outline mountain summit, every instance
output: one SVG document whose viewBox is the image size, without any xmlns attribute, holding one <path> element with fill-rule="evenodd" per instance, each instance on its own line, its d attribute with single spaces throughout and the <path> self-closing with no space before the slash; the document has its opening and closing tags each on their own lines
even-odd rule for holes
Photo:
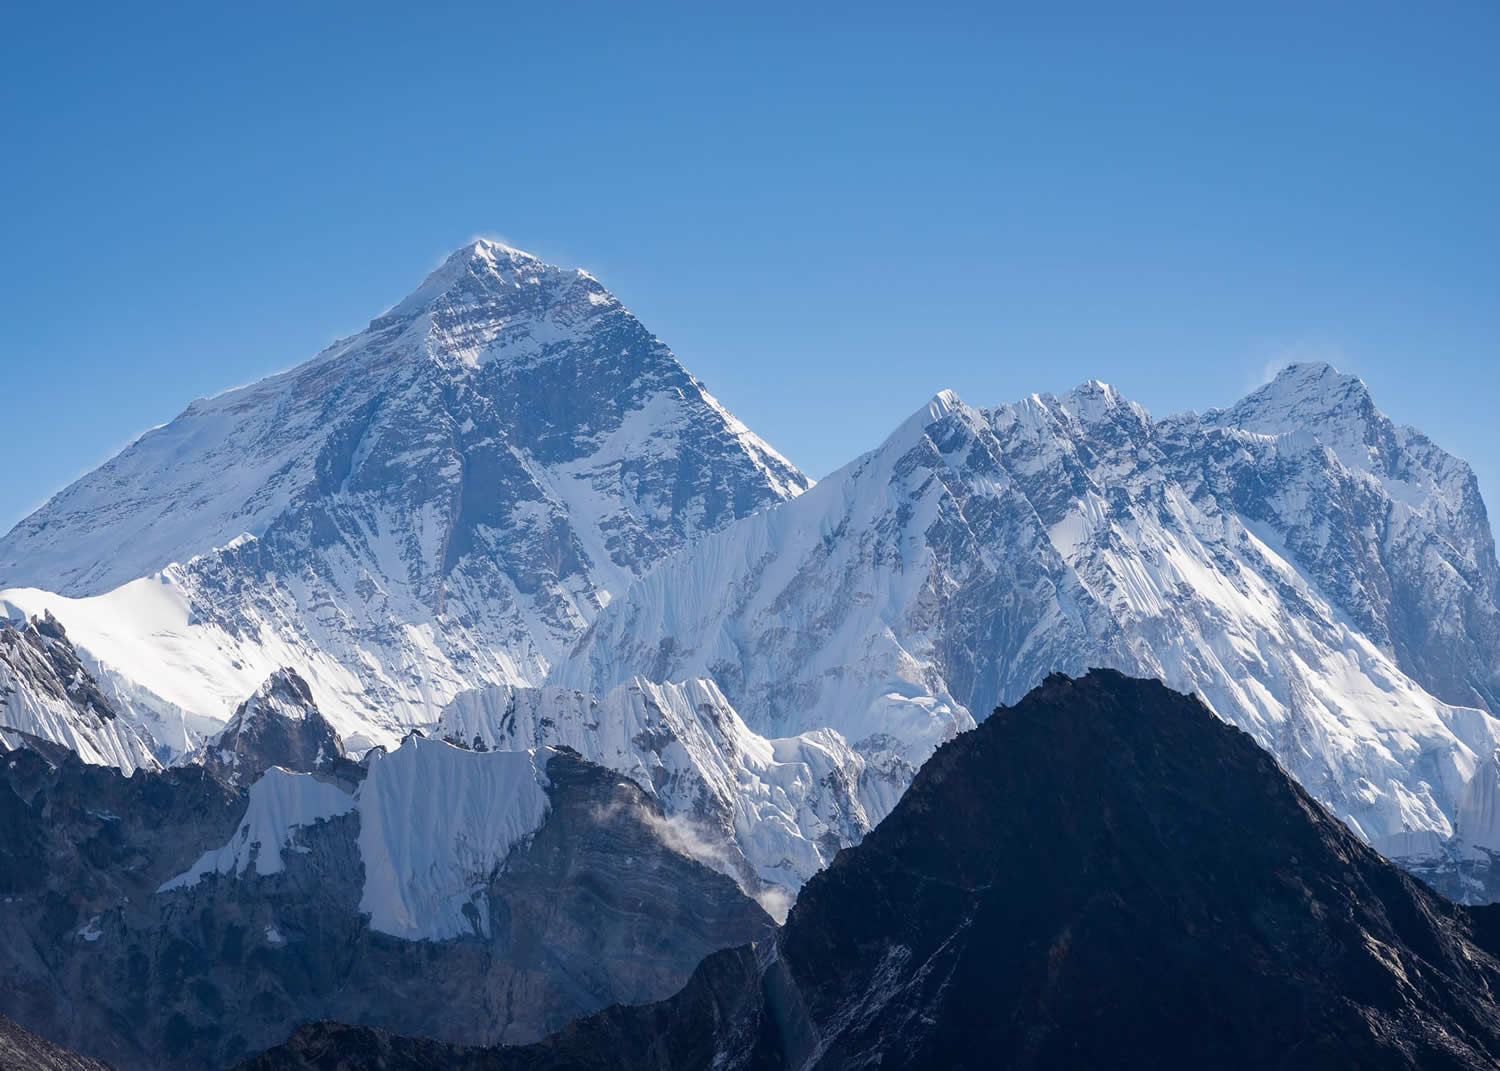
<svg viewBox="0 0 1500 1071">
<path fill-rule="evenodd" d="M 560 268 L 484 239 L 456 251 L 413 292 L 367 326 L 297 368 L 194 404 L 59 494 L 0 541 L 0 582 L 12 604 L 56 611 L 123 701 L 170 750 L 181 751 L 222 722 L 241 698 L 282 665 L 295 666 L 326 700 L 324 712 L 354 749 L 398 739 L 401 726 L 431 723 L 447 698 L 478 683 L 536 684 L 611 597 L 668 554 L 745 515 L 800 493 L 810 481 L 724 409 L 655 337 L 588 273 Z"/>
</svg>

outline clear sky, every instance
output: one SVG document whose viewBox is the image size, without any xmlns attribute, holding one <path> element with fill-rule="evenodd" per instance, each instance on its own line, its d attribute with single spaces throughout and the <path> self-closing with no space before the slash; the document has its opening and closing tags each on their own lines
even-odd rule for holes
<svg viewBox="0 0 1500 1071">
<path fill-rule="evenodd" d="M 1231 403 L 1290 357 L 1326 359 L 1367 379 L 1383 409 L 1472 461 L 1500 513 L 1500 208 L 1500 3 L 1314 3 L 1069 5 L 1046 17 L 993 5 L 636 5 L 34 4 L 11 6 L 0 42 L 0 405 L 9 450 L 0 471 L 0 529 L 189 401 L 294 364 L 365 323 L 416 285 L 447 250 L 488 234 L 600 277 L 744 420 L 815 477 L 871 447 L 941 387 L 984 405 L 1101 377 L 1159 414 Z"/>
</svg>

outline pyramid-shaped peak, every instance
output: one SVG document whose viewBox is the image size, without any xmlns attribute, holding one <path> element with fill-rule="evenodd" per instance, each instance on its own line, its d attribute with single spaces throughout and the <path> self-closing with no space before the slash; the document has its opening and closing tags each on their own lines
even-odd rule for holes
<svg viewBox="0 0 1500 1071">
<path fill-rule="evenodd" d="M 905 420 L 887 440 L 887 444 L 897 444 L 903 448 L 915 439 L 925 434 L 928 427 L 941 421 L 954 413 L 968 409 L 952 389 L 945 389 L 938 392 L 926 403 Z"/>
<path fill-rule="evenodd" d="M 577 269 L 566 269 L 546 262 L 534 255 L 495 239 L 479 238 L 468 243 L 448 255 L 438 267 L 428 275 L 419 287 L 374 322 L 379 324 L 392 318 L 405 319 L 424 311 L 440 301 L 458 296 L 492 295 L 539 287 L 551 287 L 581 280 L 586 287 L 604 293 L 592 277 Z"/>
<path fill-rule="evenodd" d="M 983 424 L 983 417 L 964 403 L 953 389 L 944 389 L 939 391 L 902 421 L 878 447 L 859 457 L 822 481 L 830 486 L 851 475 L 864 471 L 872 459 L 883 458 L 890 463 L 938 432 L 938 426 L 952 427 L 954 421 L 967 424 L 973 429 Z"/>
<path fill-rule="evenodd" d="M 220 733 L 208 742 L 201 755 L 202 764 L 221 773 L 231 783 L 248 784 L 271 766 L 306 772 L 325 768 L 344 756 L 345 750 L 337 732 L 318 710 L 307 682 L 295 671 L 285 667 L 272 673 L 238 708 Z"/>
<path fill-rule="evenodd" d="M 282 668 L 273 672 L 258 688 L 239 705 L 219 735 L 221 740 L 231 738 L 256 722 L 274 718 L 290 721 L 301 721 L 321 718 L 309 685 L 296 671 L 289 668 Z"/>
<path fill-rule="evenodd" d="M 1215 415 L 1220 422 L 1263 433 L 1280 433 L 1319 428 L 1326 433 L 1330 425 L 1345 424 L 1352 420 L 1361 424 L 1378 416 L 1366 384 L 1359 377 L 1341 372 L 1328 362 L 1292 362 L 1281 369 L 1273 378 L 1230 409 Z"/>
<path fill-rule="evenodd" d="M 466 265 L 479 263 L 497 267 L 501 266 L 554 268 L 532 253 L 516 248 L 496 239 L 478 238 L 459 248 L 447 258 L 444 264 L 458 262 Z"/>
<path fill-rule="evenodd" d="M 273 699 L 288 703 L 299 709 L 316 709 L 309 684 L 294 670 L 289 668 L 282 668 L 273 672 L 260 686 L 252 699 L 269 700 Z"/>
<path fill-rule="evenodd" d="M 1261 392 L 1287 393 L 1292 392 L 1303 394 L 1310 392 L 1346 392 L 1352 389 L 1365 390 L 1365 384 L 1357 376 L 1340 372 L 1334 365 L 1325 361 L 1290 362 L 1278 371 L 1269 384 L 1261 388 Z"/>
</svg>

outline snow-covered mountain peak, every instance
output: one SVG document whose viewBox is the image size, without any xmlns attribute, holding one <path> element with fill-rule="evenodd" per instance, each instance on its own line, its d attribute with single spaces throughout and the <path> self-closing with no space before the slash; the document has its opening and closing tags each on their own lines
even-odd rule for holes
<svg viewBox="0 0 1500 1071">
<path fill-rule="evenodd" d="M 866 760 L 862 802 L 873 819 L 884 813 L 879 796 L 965 719 L 1017 698 L 1052 671 L 1112 665 L 1199 693 L 1224 717 L 1251 732 L 1326 802 L 1374 841 L 1412 829 L 1450 835 L 1459 791 L 1500 739 L 1500 723 L 1474 707 L 1500 711 L 1500 572 L 1472 472 L 1415 431 L 1396 428 L 1372 407 L 1358 379 L 1304 366 L 1232 410 L 1160 421 L 1100 383 L 978 412 L 954 400 L 919 410 L 882 446 L 802 496 L 740 523 L 666 562 L 610 604 L 553 680 L 595 691 L 643 670 L 658 678 L 712 677 L 752 728 L 769 736 L 833 725 Z"/>
<path fill-rule="evenodd" d="M 1376 406 L 1366 384 L 1356 376 L 1342 373 L 1324 361 L 1287 364 L 1275 377 L 1230 408 L 1207 412 L 1204 421 L 1259 434 L 1289 437 L 1289 443 L 1306 447 L 1310 436 L 1330 449 L 1351 469 L 1381 473 L 1390 470 L 1397 428 Z"/>
<path fill-rule="evenodd" d="M 960 467 L 972 461 L 984 467 L 978 456 L 966 452 L 978 442 L 982 453 L 994 448 L 988 412 L 966 404 L 953 390 L 942 390 L 910 416 L 876 448 L 856 459 L 825 483 L 847 474 L 867 474 L 872 465 L 882 470 L 892 464 L 900 464 L 915 448 L 923 458 L 943 457 L 946 464 Z M 904 463 L 908 465 L 919 463 L 914 456 Z"/>
<path fill-rule="evenodd" d="M 1124 420 L 1137 426 L 1148 426 L 1152 420 L 1143 406 L 1124 397 L 1111 385 L 1096 379 L 1090 379 L 1058 398 L 1055 404 L 1071 418 L 1085 425 L 1093 425 Z"/>
<path fill-rule="evenodd" d="M 237 727 L 242 728 L 247 724 L 271 716 L 293 721 L 303 721 L 317 712 L 309 686 L 294 670 L 283 668 L 274 672 L 239 708 L 226 726 L 226 730 Z"/>
<path fill-rule="evenodd" d="M 479 239 L 451 253 L 413 292 L 372 323 L 371 328 L 387 329 L 408 323 L 425 313 L 433 315 L 433 327 L 440 327 L 445 317 L 465 308 L 485 306 L 502 318 L 508 309 L 519 307 L 532 313 L 571 304 L 587 309 L 619 308 L 619 302 L 587 273 L 546 263 L 536 256 L 490 239 Z"/>
<path fill-rule="evenodd" d="M 351 749 L 394 743 L 411 725 L 429 725 L 457 692 L 486 683 L 538 683 L 610 598 L 665 557 L 739 518 L 804 491 L 811 482 L 726 410 L 656 337 L 587 273 L 554 267 L 495 241 L 477 241 L 458 251 L 394 309 L 299 367 L 195 404 L 62 492 L 0 540 L 0 589 L 20 608 L 57 612 L 127 718 L 139 713 L 156 738 L 178 751 L 207 725 L 220 725 L 238 701 L 276 668 L 296 666 Z"/>
<path fill-rule="evenodd" d="M 1120 435 L 1135 436 L 1150 428 L 1152 421 L 1149 412 L 1140 404 L 1126 398 L 1114 387 L 1097 379 L 1091 379 L 1062 394 L 1034 393 L 1017 402 L 985 410 L 988 418 L 998 431 L 1014 428 L 1021 431 L 1027 440 L 1066 438 L 1081 438 L 1097 434 L 1100 426 L 1111 425 L 1118 427 Z"/>
<path fill-rule="evenodd" d="M 917 442 L 927 436 L 930 427 L 956 413 L 973 413 L 952 389 L 944 389 L 935 394 L 929 401 L 917 409 L 892 432 L 881 445 L 867 456 L 899 454 L 904 452 Z M 864 458 L 856 460 L 850 467 L 859 465 Z"/>
</svg>

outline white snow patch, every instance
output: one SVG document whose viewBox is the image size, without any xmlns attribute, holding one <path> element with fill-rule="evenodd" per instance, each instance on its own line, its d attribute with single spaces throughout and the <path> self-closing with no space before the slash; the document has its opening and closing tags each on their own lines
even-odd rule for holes
<svg viewBox="0 0 1500 1071">
<path fill-rule="evenodd" d="M 222 848 L 207 852 L 186 872 L 162 884 L 158 892 L 190 887 L 208 874 L 243 875 L 253 863 L 256 873 L 263 876 L 278 873 L 284 868 L 282 852 L 295 846 L 296 832 L 303 827 L 346 813 L 355 807 L 355 799 L 350 794 L 309 774 L 293 772 L 273 766 L 251 786 L 246 814 L 229 843 Z"/>
<path fill-rule="evenodd" d="M 483 889 L 513 848 L 540 827 L 548 810 L 544 776 L 535 751 L 477 753 L 414 735 L 393 753 L 374 755 L 358 794 L 360 818 L 359 846 L 366 873 L 360 911 L 370 914 L 372 929 L 411 939 L 443 939 L 474 933 L 489 934 L 489 912 Z"/>
</svg>

